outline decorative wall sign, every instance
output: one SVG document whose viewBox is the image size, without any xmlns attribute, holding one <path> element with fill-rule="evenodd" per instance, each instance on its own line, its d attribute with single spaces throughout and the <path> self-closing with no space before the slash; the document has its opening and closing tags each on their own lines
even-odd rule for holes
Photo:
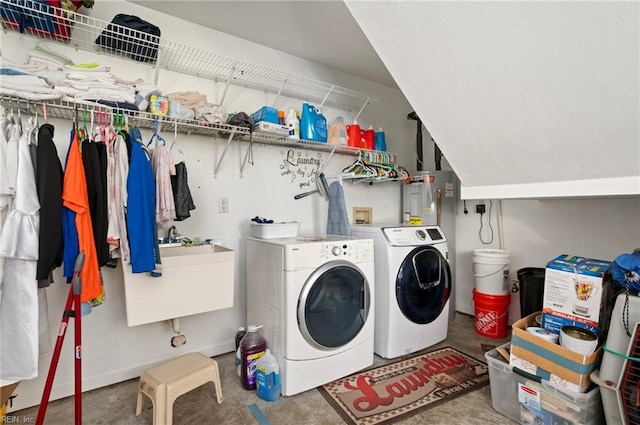
<svg viewBox="0 0 640 425">
<path fill-rule="evenodd" d="M 323 162 L 322 152 L 310 152 L 305 150 L 289 149 L 280 151 L 283 158 L 282 162 L 279 167 L 281 171 L 281 175 L 286 177 L 300 189 L 302 189 L 316 186 L 316 177 Z"/>
</svg>

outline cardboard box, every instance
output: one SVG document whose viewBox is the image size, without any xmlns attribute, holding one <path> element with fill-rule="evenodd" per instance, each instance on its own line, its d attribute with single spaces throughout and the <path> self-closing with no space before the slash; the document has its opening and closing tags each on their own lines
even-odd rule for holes
<svg viewBox="0 0 640 425">
<path fill-rule="evenodd" d="M 269 122 L 265 121 L 258 122 L 256 131 L 261 132 L 274 134 L 285 137 L 289 135 L 289 129 L 287 126 Z"/>
<path fill-rule="evenodd" d="M 571 325 L 582 327 L 599 334 L 603 324 L 604 316 L 603 312 L 608 303 L 610 286 L 605 274 L 611 266 L 611 262 L 580 257 L 564 254 L 550 261 L 546 266 L 542 313 L 542 327 L 552 332 L 559 333 L 562 326 Z"/>
<path fill-rule="evenodd" d="M 1 406 L 5 405 L 10 397 L 13 393 L 17 387 L 19 385 L 20 381 L 16 381 L 14 382 L 0 387 L 0 406 Z M 0 422 L 2 422 L 2 418 L 0 416 Z"/>
<path fill-rule="evenodd" d="M 564 392 L 575 393 L 585 393 L 590 386 L 583 386 L 573 383 L 539 367 L 528 361 L 516 356 L 514 353 L 510 353 L 509 365 L 516 369 L 516 368 L 548 382 L 551 386 Z"/>
<path fill-rule="evenodd" d="M 597 368 L 602 354 L 602 347 L 600 347 L 592 354 L 585 356 L 539 337 L 526 331 L 527 326 L 537 326 L 535 316 L 541 313 L 537 312 L 515 322 L 512 326 L 511 350 L 514 355 L 529 362 L 542 369 L 560 378 L 582 387 L 587 387 L 590 383 L 590 373 Z"/>
</svg>

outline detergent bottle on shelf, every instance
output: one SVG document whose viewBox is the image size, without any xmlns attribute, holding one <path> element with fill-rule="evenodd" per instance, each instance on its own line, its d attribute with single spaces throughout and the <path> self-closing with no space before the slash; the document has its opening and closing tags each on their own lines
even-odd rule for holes
<svg viewBox="0 0 640 425">
<path fill-rule="evenodd" d="M 294 110 L 291 108 L 285 120 L 285 122 L 289 130 L 287 137 L 291 139 L 300 139 L 300 122 Z"/>
<path fill-rule="evenodd" d="M 382 128 L 383 127 L 380 127 L 378 132 L 375 133 L 375 150 L 380 151 L 386 151 L 387 149 L 386 145 L 385 134 Z"/>
<path fill-rule="evenodd" d="M 345 146 L 347 137 L 346 134 L 346 126 L 344 120 L 342 116 L 338 116 L 334 120 L 329 127 L 328 138 L 328 143 L 331 145 L 338 145 Z"/>
<path fill-rule="evenodd" d="M 373 150 L 375 145 L 375 132 L 372 126 L 370 125 L 367 130 L 364 130 L 362 136 L 364 140 L 364 144 L 363 147 L 370 150 Z"/>
<path fill-rule="evenodd" d="M 327 143 L 327 127 L 326 118 L 322 115 L 321 111 L 316 109 L 314 106 L 307 103 L 303 103 L 303 106 L 300 121 L 300 137 L 305 140 Z"/>
<path fill-rule="evenodd" d="M 258 398 L 268 401 L 276 401 L 280 396 L 280 381 L 279 366 L 276 357 L 267 349 L 264 355 L 256 362 L 256 385 Z"/>
<path fill-rule="evenodd" d="M 355 120 L 351 125 L 346 125 L 347 137 L 347 145 L 351 147 L 361 147 L 361 131 L 360 127 Z"/>
<path fill-rule="evenodd" d="M 255 378 L 256 364 L 259 358 L 263 356 L 266 350 L 266 341 L 258 332 L 262 325 L 258 326 L 254 325 L 248 325 L 247 334 L 243 337 L 240 344 L 241 362 L 241 383 L 243 387 L 248 390 L 256 389 L 256 382 Z"/>
</svg>

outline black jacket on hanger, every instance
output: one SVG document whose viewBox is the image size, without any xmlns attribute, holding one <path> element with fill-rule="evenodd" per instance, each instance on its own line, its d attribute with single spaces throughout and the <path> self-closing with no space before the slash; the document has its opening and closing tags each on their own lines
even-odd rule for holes
<svg viewBox="0 0 640 425">
<path fill-rule="evenodd" d="M 45 287 L 49 285 L 51 272 L 55 268 L 61 266 L 63 257 L 62 212 L 63 203 L 62 199 L 63 171 L 53 139 L 54 133 L 54 127 L 48 123 L 39 127 L 36 166 L 36 184 L 40 207 L 39 254 L 37 265 L 37 278 L 39 287 Z"/>
<path fill-rule="evenodd" d="M 106 175 L 107 169 L 106 146 L 102 143 L 96 143 L 86 140 L 82 142 L 82 156 L 87 186 L 87 191 L 94 238 L 99 267 L 106 265 L 109 260 L 109 249 L 107 241 L 108 223 L 107 188 Z"/>
</svg>

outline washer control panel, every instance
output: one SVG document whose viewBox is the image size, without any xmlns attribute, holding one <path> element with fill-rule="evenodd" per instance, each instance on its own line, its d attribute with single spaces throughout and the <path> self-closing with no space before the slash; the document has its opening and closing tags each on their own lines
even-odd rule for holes
<svg viewBox="0 0 640 425">
<path fill-rule="evenodd" d="M 383 228 L 382 231 L 390 245 L 395 246 L 405 246 L 428 245 L 447 241 L 441 229 L 437 226 L 407 226 L 405 227 L 395 227 Z"/>
</svg>

